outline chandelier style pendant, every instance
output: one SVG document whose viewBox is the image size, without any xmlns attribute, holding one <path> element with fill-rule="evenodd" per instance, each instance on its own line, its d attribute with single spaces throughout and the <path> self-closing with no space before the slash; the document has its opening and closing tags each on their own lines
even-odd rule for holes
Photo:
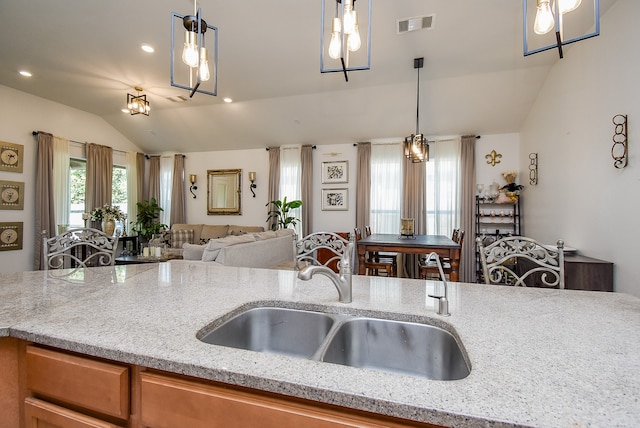
<svg viewBox="0 0 640 428">
<path fill-rule="evenodd" d="M 197 0 L 194 0 L 194 15 L 182 15 L 172 12 L 171 40 L 171 85 L 177 87 L 189 90 L 191 98 L 197 91 L 208 95 L 217 96 L 218 43 L 218 28 L 207 24 L 202 17 L 201 9 L 197 7 Z M 176 32 L 176 23 L 178 28 Z M 184 30 L 183 34 L 180 29 Z"/>
<path fill-rule="evenodd" d="M 419 72 L 422 67 L 423 69 L 424 58 L 414 58 L 414 68 L 418 69 L 417 85 L 416 128 L 416 132 L 405 138 L 403 146 L 404 148 L 404 156 L 409 159 L 414 163 L 429 161 L 429 149 L 428 140 L 419 131 L 419 116 L 420 88 L 419 81 L 420 83 Z"/>
<path fill-rule="evenodd" d="M 146 98 L 146 94 L 139 94 L 144 90 L 140 87 L 133 87 L 137 91 L 137 95 L 127 94 L 127 109 L 131 115 L 143 114 L 149 117 L 150 105 Z"/>
<path fill-rule="evenodd" d="M 365 70 L 370 69 L 371 35 L 371 0 L 359 0 L 358 7 L 356 11 L 356 0 L 322 0 L 322 8 L 321 46 L 320 63 L 321 73 L 343 72 L 346 81 L 348 81 L 348 71 Z"/>
</svg>

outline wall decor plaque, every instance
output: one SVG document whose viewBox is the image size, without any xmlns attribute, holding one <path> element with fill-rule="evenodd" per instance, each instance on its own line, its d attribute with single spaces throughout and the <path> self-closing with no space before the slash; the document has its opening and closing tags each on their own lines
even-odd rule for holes
<svg viewBox="0 0 640 428">
<path fill-rule="evenodd" d="M 24 145 L 22 145 L 5 142 L 0 141 L 0 171 L 23 172 Z"/>
<path fill-rule="evenodd" d="M 24 206 L 24 183 L 11 181 L 0 180 L 0 210 L 23 210 Z"/>
<path fill-rule="evenodd" d="M 22 250 L 23 245 L 23 222 L 0 222 L 0 251 Z"/>
</svg>

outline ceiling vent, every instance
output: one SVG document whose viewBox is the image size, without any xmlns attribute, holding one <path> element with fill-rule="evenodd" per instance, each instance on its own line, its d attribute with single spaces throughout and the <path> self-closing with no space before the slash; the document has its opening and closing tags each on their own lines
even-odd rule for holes
<svg viewBox="0 0 640 428">
<path fill-rule="evenodd" d="M 187 97 L 180 95 L 176 96 L 173 96 L 167 97 L 167 100 L 179 103 L 187 101 L 188 99 Z"/>
<path fill-rule="evenodd" d="M 426 29 L 432 29 L 435 19 L 435 15 L 428 15 L 426 16 L 416 17 L 398 20 L 397 23 L 397 34 L 399 34 Z"/>
</svg>

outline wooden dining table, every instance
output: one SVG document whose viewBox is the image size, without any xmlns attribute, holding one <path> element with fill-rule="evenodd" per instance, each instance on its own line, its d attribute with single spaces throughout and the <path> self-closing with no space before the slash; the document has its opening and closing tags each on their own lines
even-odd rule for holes
<svg viewBox="0 0 640 428">
<path fill-rule="evenodd" d="M 449 258 L 451 267 L 450 278 L 451 282 L 457 282 L 459 277 L 459 266 L 461 249 L 460 244 L 456 243 L 449 237 L 442 235 L 415 235 L 411 237 L 400 236 L 396 234 L 373 234 L 357 241 L 358 258 L 359 266 L 358 272 L 361 276 L 366 274 L 365 261 L 365 257 L 366 253 L 371 251 L 386 252 L 393 252 L 411 254 L 427 254 L 434 252 L 440 256 Z"/>
</svg>

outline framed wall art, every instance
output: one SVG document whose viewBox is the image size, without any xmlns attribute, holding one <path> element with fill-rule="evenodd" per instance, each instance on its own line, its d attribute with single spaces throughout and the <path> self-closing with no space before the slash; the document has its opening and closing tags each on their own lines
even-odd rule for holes
<svg viewBox="0 0 640 428">
<path fill-rule="evenodd" d="M 0 141 L 0 171 L 18 172 L 19 173 L 23 172 L 24 145 L 22 145 L 5 142 Z"/>
<path fill-rule="evenodd" d="M 348 210 L 348 189 L 344 188 L 339 189 L 322 189 L 322 198 L 321 209 L 325 211 L 344 211 Z"/>
<path fill-rule="evenodd" d="M 23 245 L 23 222 L 0 222 L 0 251 L 21 250 Z"/>
<path fill-rule="evenodd" d="M 0 180 L 0 210 L 23 210 L 24 206 L 24 182 L 18 182 Z"/>
<path fill-rule="evenodd" d="M 333 162 L 322 162 L 322 184 L 337 183 L 348 183 L 348 161 L 337 161 Z"/>
</svg>

